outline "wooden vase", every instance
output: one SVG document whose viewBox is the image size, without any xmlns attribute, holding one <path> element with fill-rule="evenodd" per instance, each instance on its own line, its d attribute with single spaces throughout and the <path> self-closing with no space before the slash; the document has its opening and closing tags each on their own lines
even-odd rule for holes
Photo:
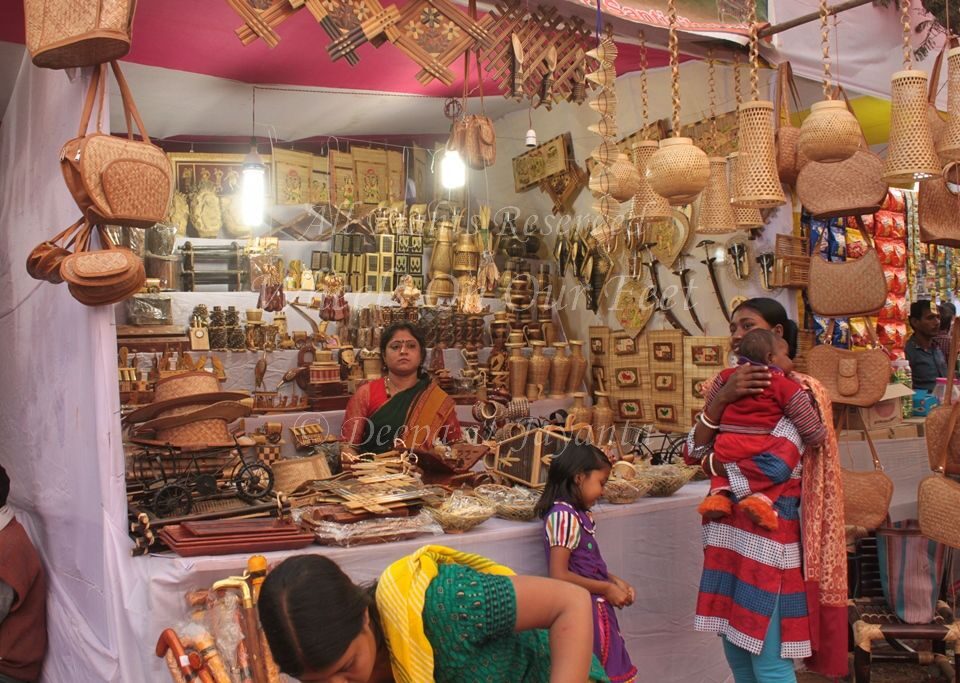
<svg viewBox="0 0 960 683">
<path fill-rule="evenodd" d="M 528 382 L 537 385 L 546 386 L 550 374 L 551 366 L 551 360 L 543 353 L 545 346 L 544 341 L 531 341 L 532 355 L 529 361 Z"/>
<path fill-rule="evenodd" d="M 596 401 L 593 407 L 592 425 L 594 434 L 595 444 L 602 445 L 607 443 L 612 435 L 614 423 L 614 414 L 609 402 L 609 392 L 597 391 L 595 393 Z"/>
<path fill-rule="evenodd" d="M 564 398 L 567 394 L 567 382 L 571 367 L 571 359 L 566 351 L 567 347 L 567 342 L 555 342 L 553 345 L 556 351 L 551 363 L 550 382 L 550 398 Z"/>
<path fill-rule="evenodd" d="M 523 346 L 518 344 L 508 344 L 511 354 L 508 360 L 508 367 L 510 375 L 510 382 L 509 386 L 511 395 L 514 399 L 521 398 L 525 398 L 525 394 L 529 365 L 529 361 L 523 354 Z"/>
<path fill-rule="evenodd" d="M 573 392 L 574 402 L 569 411 L 566 425 L 568 429 L 575 425 L 586 424 L 591 424 L 592 418 L 592 411 L 590 407 L 585 404 L 586 393 L 582 392 Z"/>
<path fill-rule="evenodd" d="M 579 391 L 582 386 L 587 366 L 587 361 L 583 354 L 583 341 L 576 340 L 572 340 L 568 342 L 572 353 L 570 359 L 571 361 L 569 374 L 567 380 L 566 390 L 567 394 Z"/>
</svg>

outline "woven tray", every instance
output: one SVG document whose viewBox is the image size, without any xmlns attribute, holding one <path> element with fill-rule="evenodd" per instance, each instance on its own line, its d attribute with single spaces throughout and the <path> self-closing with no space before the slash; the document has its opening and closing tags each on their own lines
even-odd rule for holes
<svg viewBox="0 0 960 683">
<path fill-rule="evenodd" d="M 688 468 L 671 465 L 659 465 L 645 468 L 638 471 L 638 479 L 647 481 L 651 484 L 647 495 L 654 497 L 666 497 L 672 495 L 690 480 L 693 475 L 692 468 Z"/>
</svg>

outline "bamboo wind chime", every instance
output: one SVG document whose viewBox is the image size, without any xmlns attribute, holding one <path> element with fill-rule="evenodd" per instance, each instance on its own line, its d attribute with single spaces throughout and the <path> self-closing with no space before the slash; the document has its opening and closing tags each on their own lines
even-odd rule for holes
<svg viewBox="0 0 960 683">
<path fill-rule="evenodd" d="M 941 175 L 941 165 L 934 146 L 933 137 L 927 115 L 927 100 L 928 78 L 926 73 L 912 68 L 912 51 L 910 45 L 909 0 L 901 0 L 901 17 L 903 32 L 903 70 L 894 73 L 891 79 L 891 116 L 888 152 L 884 167 L 883 180 L 889 183 L 908 183 Z"/>
<path fill-rule="evenodd" d="M 707 187 L 701 196 L 697 220 L 696 232 L 703 234 L 723 234 L 736 231 L 737 226 L 730 197 L 727 175 L 727 161 L 725 157 L 716 156 L 717 138 L 715 63 L 712 47 L 708 54 L 708 78 L 710 117 L 709 147 L 714 156 L 709 156 L 710 176 Z"/>
<path fill-rule="evenodd" d="M 824 100 L 813 104 L 810 115 L 802 123 L 797 144 L 799 153 L 806 156 L 809 160 L 824 163 L 834 163 L 843 161 L 854 155 L 859 148 L 862 135 L 858 121 L 845 103 L 834 99 L 829 56 L 829 48 L 828 9 L 826 0 L 820 0 L 820 20 L 824 79 L 823 84 Z"/>
<path fill-rule="evenodd" d="M 606 34 L 595 48 L 587 52 L 587 56 L 599 61 L 597 70 L 587 74 L 587 79 L 598 86 L 598 92 L 588 105 L 601 116 L 598 123 L 590 125 L 587 129 L 601 137 L 601 143 L 590 153 L 595 162 L 589 181 L 589 187 L 595 199 L 592 210 L 597 214 L 591 234 L 601 249 L 608 250 L 621 228 L 620 211 L 620 202 L 632 197 L 636 191 L 639 179 L 635 168 L 630 164 L 625 155 L 617 151 L 615 141 L 617 135 L 616 114 L 617 99 L 614 86 L 616 75 L 614 63 L 618 50 L 611 36 Z"/>
<path fill-rule="evenodd" d="M 733 184 L 736 177 L 737 162 L 739 155 L 738 151 L 728 155 L 728 175 L 729 181 L 728 186 L 730 190 L 731 197 L 730 201 L 733 209 L 736 227 L 742 230 L 749 230 L 763 227 L 765 223 L 759 209 L 740 204 L 733 195 Z M 734 68 L 734 88 L 737 108 L 738 112 L 742 102 L 740 70 L 741 66 L 739 55 L 735 55 Z"/>
<path fill-rule="evenodd" d="M 680 137 L 679 43 L 677 33 L 677 13 L 675 0 L 668 0 L 669 29 L 669 48 L 672 83 L 672 102 L 673 106 L 672 137 L 662 140 L 657 151 L 651 155 L 647 167 L 647 179 L 655 192 L 665 198 L 671 206 L 681 206 L 692 202 L 706 187 L 710 173 L 710 165 L 707 155 L 693 143 L 690 137 Z"/>
<path fill-rule="evenodd" d="M 751 3 L 749 19 L 750 27 L 750 75 L 752 100 L 740 105 L 738 109 L 739 150 L 734 177 L 733 201 L 741 205 L 759 209 L 780 206 L 786 201 L 777 171 L 773 115 L 774 109 L 773 102 L 759 99 L 758 73 L 759 69 L 758 38 L 758 29 L 755 4 Z"/>
<path fill-rule="evenodd" d="M 660 142 L 653 140 L 643 140 L 633 144 L 631 149 L 632 161 L 638 172 L 638 188 L 633 198 L 630 216 L 631 221 L 640 229 L 646 223 L 663 219 L 672 219 L 673 209 L 665 198 L 653 191 L 646 177 L 648 161 L 658 148 Z M 639 31 L 641 106 L 641 130 L 645 130 L 649 121 L 647 55 L 644 31 Z"/>
</svg>

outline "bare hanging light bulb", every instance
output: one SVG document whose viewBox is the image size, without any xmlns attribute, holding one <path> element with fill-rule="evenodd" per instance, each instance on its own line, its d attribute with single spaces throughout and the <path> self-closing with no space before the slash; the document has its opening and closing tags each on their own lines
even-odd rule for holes
<svg viewBox="0 0 960 683">
<path fill-rule="evenodd" d="M 250 150 L 244 159 L 242 166 L 241 214 L 244 224 L 250 227 L 256 227 L 262 225 L 264 219 L 265 197 L 265 166 L 258 152 L 255 134 L 255 109 L 256 87 L 253 87 L 251 144 Z"/>
<path fill-rule="evenodd" d="M 452 190 L 462 188 L 466 182 L 466 167 L 458 151 L 449 149 L 445 149 L 440 166 L 441 184 L 444 189 Z"/>
</svg>

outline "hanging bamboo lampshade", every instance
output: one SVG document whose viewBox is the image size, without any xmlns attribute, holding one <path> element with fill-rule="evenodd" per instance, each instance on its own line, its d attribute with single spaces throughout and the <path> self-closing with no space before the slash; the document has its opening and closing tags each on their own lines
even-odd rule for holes
<svg viewBox="0 0 960 683">
<path fill-rule="evenodd" d="M 765 223 L 759 209 L 755 208 L 738 205 L 735 200 L 731 199 L 731 205 L 733 209 L 735 223 L 738 229 L 745 230 L 763 227 Z M 739 153 L 735 152 L 727 156 L 729 177 L 731 179 L 736 177 L 736 166 Z"/>
<path fill-rule="evenodd" d="M 659 148 L 648 160 L 646 176 L 652 189 L 667 200 L 672 207 L 686 204 L 694 200 L 706 186 L 710 172 L 709 161 L 706 154 L 694 144 L 691 138 L 680 136 L 679 47 L 677 33 L 677 15 L 675 0 L 668 0 L 669 32 L 669 48 L 672 77 L 673 117 L 673 137 L 661 141 Z"/>
<path fill-rule="evenodd" d="M 750 28 L 751 87 L 753 100 L 741 104 L 738 110 L 739 144 L 739 156 L 733 185 L 732 200 L 739 205 L 754 208 L 770 208 L 782 205 L 786 201 L 777 171 L 773 116 L 774 109 L 772 101 L 759 100 L 758 65 L 758 43 L 755 5 L 750 5 Z"/>
<path fill-rule="evenodd" d="M 917 180 L 941 175 L 941 164 L 936 152 L 927 114 L 928 77 L 925 72 L 912 69 L 912 51 L 910 47 L 909 0 L 901 0 L 901 18 L 904 36 L 903 51 L 904 69 L 893 74 L 891 81 L 891 116 L 888 152 L 884 166 L 883 180 L 889 183 L 911 183 Z"/>
<path fill-rule="evenodd" d="M 949 117 L 947 126 L 940 141 L 939 154 L 942 163 L 955 162 L 960 161 L 960 48 L 951 48 L 948 53 L 947 59 L 948 65 L 948 107 Z"/>
<path fill-rule="evenodd" d="M 843 161 L 851 157 L 859 148 L 862 135 L 856 118 L 844 103 L 834 100 L 831 79 L 829 53 L 828 10 L 826 0 L 820 0 L 820 16 L 824 79 L 823 84 L 824 100 L 812 105 L 810 114 L 802 123 L 797 144 L 799 152 L 813 161 L 824 163 L 831 163 Z"/>
<path fill-rule="evenodd" d="M 658 148 L 658 142 L 649 140 L 636 143 L 631 147 L 632 161 L 638 172 L 639 179 L 638 188 L 633 198 L 631 216 L 644 221 L 671 217 L 673 209 L 665 198 L 654 192 L 646 178 L 646 172 L 649 158 Z"/>
<path fill-rule="evenodd" d="M 735 232 L 737 227 L 733 209 L 729 199 L 729 190 L 727 178 L 727 160 L 723 157 L 710 157 L 710 177 L 706 188 L 701 195 L 696 232 L 706 234 L 721 234 Z"/>
</svg>

